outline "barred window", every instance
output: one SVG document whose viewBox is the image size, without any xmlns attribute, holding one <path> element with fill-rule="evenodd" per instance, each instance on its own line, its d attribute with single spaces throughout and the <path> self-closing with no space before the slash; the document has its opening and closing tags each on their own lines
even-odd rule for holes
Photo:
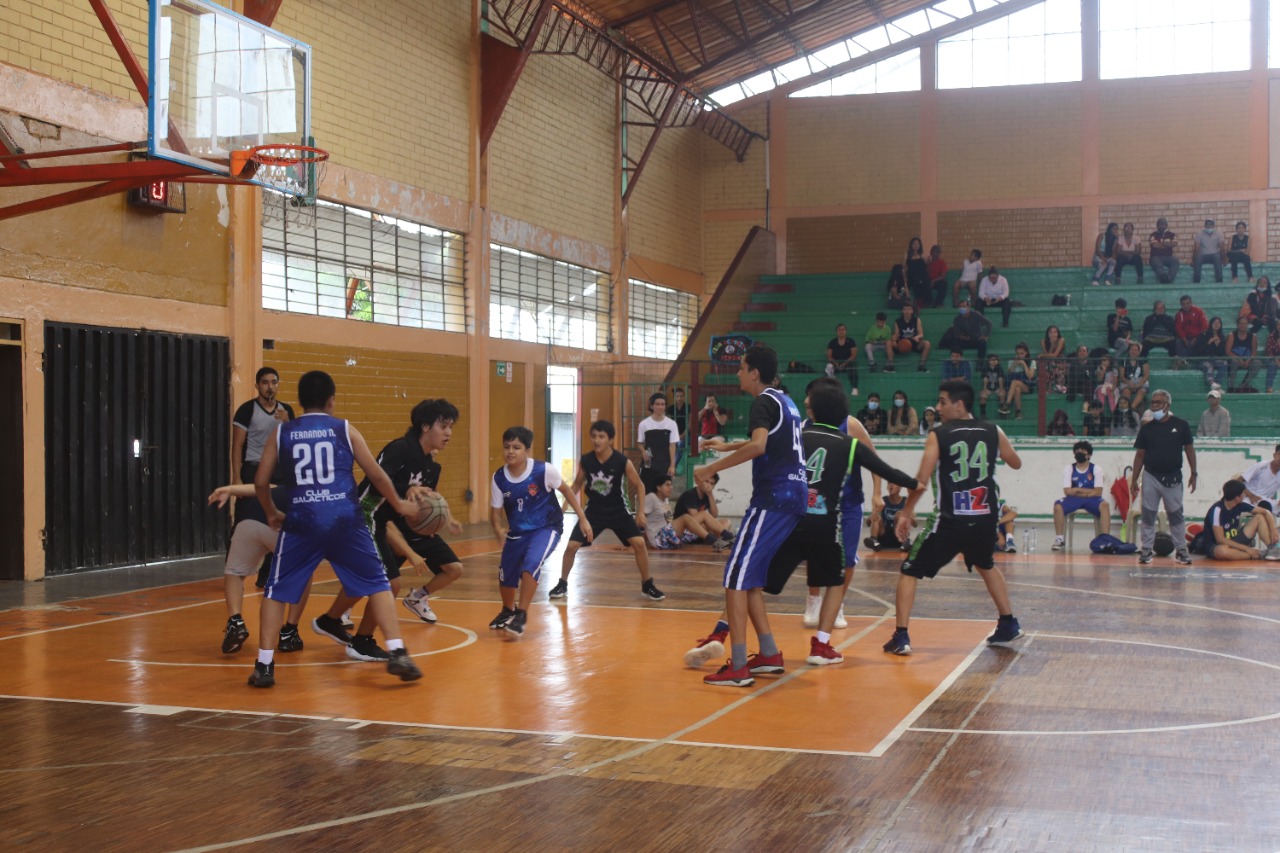
<svg viewBox="0 0 1280 853">
<path fill-rule="evenodd" d="M 582 267 L 497 244 L 491 244 L 490 285 L 490 315 L 491 337 L 542 343 L 601 351 L 611 351 L 612 284 L 606 273 Z"/>
<path fill-rule="evenodd" d="M 643 281 L 632 279 L 629 287 L 628 334 L 629 355 L 674 360 L 678 357 L 699 315 L 699 299 L 695 295 Z"/>
<path fill-rule="evenodd" d="M 290 208 L 291 200 L 282 194 L 264 190 L 264 202 L 262 307 L 283 311 L 455 332 L 465 332 L 464 249 L 463 235 L 356 208 L 319 200 L 314 208 L 301 214 Z"/>
</svg>

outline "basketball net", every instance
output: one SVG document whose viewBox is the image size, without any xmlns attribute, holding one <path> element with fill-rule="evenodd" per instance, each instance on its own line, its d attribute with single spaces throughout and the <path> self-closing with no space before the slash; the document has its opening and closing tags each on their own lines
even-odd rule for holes
<svg viewBox="0 0 1280 853">
<path fill-rule="evenodd" d="M 230 161 L 232 175 L 266 186 L 286 196 L 282 201 L 264 196 L 263 211 L 263 224 L 282 219 L 292 224 L 307 226 L 314 224 L 317 192 L 325 174 L 329 152 L 310 146 L 284 144 L 258 146 L 242 151 L 232 151 Z"/>
</svg>

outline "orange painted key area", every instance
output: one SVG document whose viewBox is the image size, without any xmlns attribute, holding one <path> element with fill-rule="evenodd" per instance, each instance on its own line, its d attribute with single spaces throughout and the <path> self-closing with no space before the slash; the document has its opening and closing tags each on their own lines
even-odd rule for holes
<svg viewBox="0 0 1280 853">
<path fill-rule="evenodd" d="M 430 626 L 406 616 L 400 622 L 406 643 L 424 671 L 424 680 L 406 685 L 387 675 L 382 665 L 349 661 L 341 647 L 302 624 L 303 651 L 277 655 L 277 687 L 265 691 L 247 687 L 257 637 L 236 655 L 221 655 L 217 627 L 223 617 L 219 585 L 203 582 L 87 601 L 83 610 L 43 612 L 33 625 L 5 624 L 9 665 L 0 674 L 0 694 L 232 711 L 248 711 L 489 730 L 535 732 L 795 750 L 879 754 L 941 685 L 959 674 L 990 629 L 989 621 L 918 620 L 912 627 L 920 649 L 909 659 L 886 656 L 879 647 L 893 628 L 885 619 L 850 617 L 849 627 L 832 638 L 846 656 L 844 664 L 818 668 L 804 664 L 812 631 L 801 627 L 799 615 L 775 615 L 772 622 L 789 670 L 781 677 L 760 677 L 753 688 L 707 687 L 700 679 L 712 666 L 698 672 L 683 667 L 682 653 L 713 626 L 713 614 L 648 607 L 534 604 L 526 634 L 518 640 L 485 627 L 500 607 L 496 602 L 432 599 L 441 622 Z M 323 611 L 336 584 L 321 575 L 308 610 L 308 620 Z M 249 597 L 245 609 L 250 631 L 256 631 L 256 598 Z"/>
</svg>

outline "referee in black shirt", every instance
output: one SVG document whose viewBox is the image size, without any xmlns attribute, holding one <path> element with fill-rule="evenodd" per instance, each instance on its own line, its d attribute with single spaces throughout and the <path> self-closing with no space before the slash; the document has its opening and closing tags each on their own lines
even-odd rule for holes
<svg viewBox="0 0 1280 853">
<path fill-rule="evenodd" d="M 1183 501 L 1182 457 L 1184 453 L 1190 468 L 1189 481 L 1190 492 L 1194 493 L 1197 479 L 1196 462 L 1192 430 L 1187 422 L 1171 414 L 1171 396 L 1167 390 L 1158 389 L 1150 395 L 1151 420 L 1141 426 L 1135 439 L 1135 454 L 1130 490 L 1136 500 L 1140 492 L 1142 512 L 1139 564 L 1152 563 L 1158 508 L 1163 501 L 1172 537 L 1176 546 L 1175 562 L 1186 565 L 1191 563 L 1186 540 Z"/>
</svg>

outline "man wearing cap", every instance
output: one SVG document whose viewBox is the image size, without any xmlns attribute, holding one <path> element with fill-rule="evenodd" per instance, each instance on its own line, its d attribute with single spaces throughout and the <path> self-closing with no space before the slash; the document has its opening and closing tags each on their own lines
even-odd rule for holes
<svg viewBox="0 0 1280 853">
<path fill-rule="evenodd" d="M 1231 422 L 1230 411 L 1221 405 L 1221 392 L 1215 389 L 1208 392 L 1208 407 L 1201 415 L 1197 430 L 1197 438 L 1230 438 Z"/>
<path fill-rule="evenodd" d="M 1214 269 L 1216 283 L 1223 283 L 1223 252 L 1225 244 L 1222 234 L 1216 231 L 1214 220 L 1206 218 L 1203 230 L 1195 235 L 1193 253 L 1193 283 L 1201 283 L 1201 269 L 1204 264 L 1212 264 Z"/>
<path fill-rule="evenodd" d="M 1162 217 L 1157 220 L 1156 229 L 1148 238 L 1149 246 L 1149 264 L 1158 281 L 1163 284 L 1168 284 L 1172 282 L 1177 273 L 1179 263 L 1174 253 L 1177 246 L 1176 234 L 1168 229 L 1168 222 Z"/>
</svg>

